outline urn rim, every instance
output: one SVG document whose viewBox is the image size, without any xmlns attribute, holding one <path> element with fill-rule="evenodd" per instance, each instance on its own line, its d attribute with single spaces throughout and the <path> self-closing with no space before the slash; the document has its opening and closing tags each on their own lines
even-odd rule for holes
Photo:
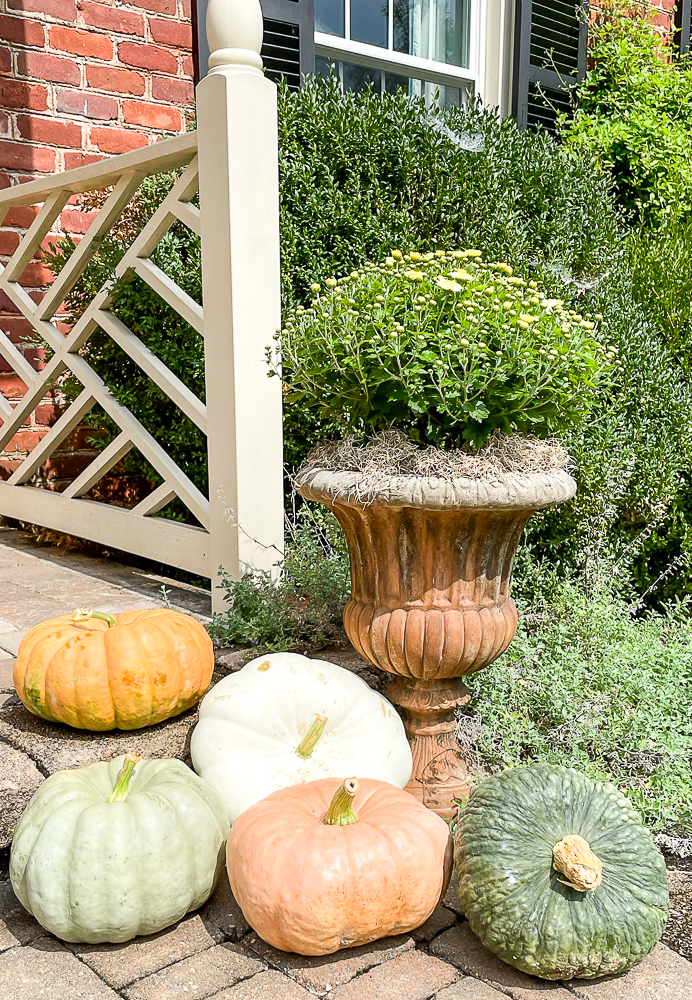
<svg viewBox="0 0 692 1000">
<path fill-rule="evenodd" d="M 319 465 L 301 469 L 295 480 L 295 488 L 302 497 L 331 506 L 340 505 L 363 509 L 380 506 L 417 508 L 428 510 L 457 510 L 461 509 L 490 510 L 539 510 L 558 505 L 570 500 L 576 494 L 577 484 L 573 477 L 564 469 L 555 469 L 548 472 L 506 473 L 502 479 L 460 477 L 452 479 L 436 476 L 421 476 L 409 474 L 381 475 L 375 488 L 363 489 L 361 485 L 363 474 L 357 471 L 334 471 Z"/>
</svg>

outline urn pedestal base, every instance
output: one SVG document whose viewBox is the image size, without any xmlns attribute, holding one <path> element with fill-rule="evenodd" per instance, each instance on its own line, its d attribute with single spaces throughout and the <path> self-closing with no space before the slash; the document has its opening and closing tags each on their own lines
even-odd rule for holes
<svg viewBox="0 0 692 1000">
<path fill-rule="evenodd" d="M 447 820 L 453 817 L 456 811 L 454 800 L 468 795 L 469 789 L 468 769 L 455 735 L 456 728 L 455 709 L 466 703 L 470 696 L 461 679 L 431 680 L 396 677 L 389 686 L 386 694 L 402 715 L 413 758 L 413 772 L 406 789 L 428 808 Z"/>
</svg>

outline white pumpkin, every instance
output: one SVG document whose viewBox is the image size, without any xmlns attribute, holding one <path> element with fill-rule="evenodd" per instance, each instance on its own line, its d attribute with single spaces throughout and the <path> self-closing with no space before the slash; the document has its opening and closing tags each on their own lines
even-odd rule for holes
<svg viewBox="0 0 692 1000">
<path fill-rule="evenodd" d="M 203 698 L 190 746 L 196 771 L 215 788 L 226 805 L 231 823 L 245 810 L 278 789 L 322 778 L 356 776 L 381 780 L 402 787 L 410 780 L 413 759 L 401 720 L 393 706 L 355 674 L 332 663 L 289 653 L 277 653 L 257 658 L 221 681 Z"/>
</svg>

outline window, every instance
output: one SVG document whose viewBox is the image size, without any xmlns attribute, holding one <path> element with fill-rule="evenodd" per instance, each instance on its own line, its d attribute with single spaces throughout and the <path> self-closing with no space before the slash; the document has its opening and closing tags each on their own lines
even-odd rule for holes
<svg viewBox="0 0 692 1000">
<path fill-rule="evenodd" d="M 370 85 L 375 89 L 388 92 L 404 86 L 412 96 L 424 96 L 428 102 L 437 99 L 445 106 L 464 103 L 475 94 L 481 94 L 482 53 L 481 44 L 485 0 L 315 0 L 315 21 L 316 71 L 328 76 L 331 62 L 345 90 L 358 90 Z"/>
</svg>

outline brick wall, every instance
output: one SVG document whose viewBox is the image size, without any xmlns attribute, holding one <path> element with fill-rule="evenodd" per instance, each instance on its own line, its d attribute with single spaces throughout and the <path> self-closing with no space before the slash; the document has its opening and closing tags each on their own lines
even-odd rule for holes
<svg viewBox="0 0 692 1000">
<path fill-rule="evenodd" d="M 0 189 L 44 173 L 65 170 L 147 145 L 165 134 L 176 134 L 185 129 L 184 113 L 193 106 L 190 0 L 135 0 L 125 3 L 101 0 L 0 0 Z M 0 456 L 0 478 L 7 478 L 60 414 L 59 400 L 48 396 Z M 55 488 L 81 470 L 94 455 L 79 430 L 40 471 L 42 481 Z M 0 324 L 35 367 L 41 364 L 41 351 L 26 341 L 32 329 L 0 291 Z M 0 260 L 6 260 L 17 246 L 21 232 L 30 224 L 38 209 L 24 208 L 13 211 L 0 227 Z M 0 392 L 16 403 L 26 388 L 0 357 Z M 79 238 L 89 220 L 72 203 L 61 215 L 61 228 Z M 21 282 L 36 291 L 49 276 L 37 258 L 29 266 Z"/>
</svg>

